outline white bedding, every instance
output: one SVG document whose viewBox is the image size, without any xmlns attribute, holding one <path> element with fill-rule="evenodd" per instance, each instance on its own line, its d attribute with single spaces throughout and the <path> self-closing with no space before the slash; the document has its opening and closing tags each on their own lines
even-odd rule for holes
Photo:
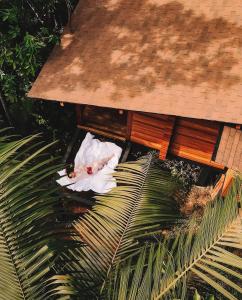
<svg viewBox="0 0 242 300">
<path fill-rule="evenodd" d="M 114 170 L 118 164 L 122 151 L 120 147 L 113 143 L 109 142 L 102 142 L 94 138 L 93 134 L 87 133 L 85 138 L 82 143 L 79 150 L 76 155 L 74 163 L 74 169 L 79 170 L 84 169 L 89 166 L 96 166 L 102 160 L 108 160 L 104 165 L 102 169 L 93 174 L 87 174 L 87 172 L 83 171 L 74 178 L 70 178 L 66 175 L 66 171 L 65 169 L 57 173 L 62 177 L 56 182 L 62 186 L 65 186 L 69 189 L 75 191 L 85 191 L 92 190 L 98 193 L 106 193 L 116 186 L 116 181 L 112 175 Z"/>
</svg>

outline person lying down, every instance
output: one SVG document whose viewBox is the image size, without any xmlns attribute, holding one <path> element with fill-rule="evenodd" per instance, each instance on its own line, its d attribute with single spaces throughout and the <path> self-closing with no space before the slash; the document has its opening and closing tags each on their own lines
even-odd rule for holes
<svg viewBox="0 0 242 300">
<path fill-rule="evenodd" d="M 106 193 L 116 186 L 116 181 L 112 175 L 115 169 L 118 164 L 122 151 L 120 147 L 113 143 L 109 142 L 102 142 L 95 138 L 91 133 L 87 133 L 85 138 L 82 143 L 76 155 L 74 162 L 74 166 L 63 170 L 57 173 L 62 177 L 56 181 L 62 186 L 66 186 L 68 189 L 75 191 L 86 191 L 91 190 L 98 193 Z"/>
</svg>

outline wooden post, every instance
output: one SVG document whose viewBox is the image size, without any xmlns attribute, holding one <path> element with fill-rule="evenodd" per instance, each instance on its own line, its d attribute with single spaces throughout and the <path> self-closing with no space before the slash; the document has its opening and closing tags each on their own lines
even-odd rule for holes
<svg viewBox="0 0 242 300">
<path fill-rule="evenodd" d="M 77 104 L 76 107 L 76 114 L 77 122 L 77 126 L 82 124 L 83 122 L 83 117 L 82 119 L 83 115 L 84 105 L 81 105 Z"/>
<path fill-rule="evenodd" d="M 173 142 L 174 138 L 175 129 L 177 124 L 177 117 L 175 116 L 169 116 L 169 122 L 171 126 L 170 133 L 166 133 L 164 132 L 163 136 L 163 140 L 161 140 L 161 146 L 159 155 L 159 159 L 164 160 L 165 160 Z M 162 129 L 165 131 L 165 130 L 167 131 L 167 129 L 166 128 Z"/>
<path fill-rule="evenodd" d="M 130 140 L 131 136 L 132 127 L 133 113 L 132 111 L 128 111 L 127 122 L 126 138 L 128 140 Z"/>
</svg>

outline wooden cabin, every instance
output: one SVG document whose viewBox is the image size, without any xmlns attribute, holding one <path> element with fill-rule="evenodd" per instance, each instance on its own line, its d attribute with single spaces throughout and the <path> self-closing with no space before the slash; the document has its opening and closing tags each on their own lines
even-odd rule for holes
<svg viewBox="0 0 242 300">
<path fill-rule="evenodd" d="M 77 116 L 77 126 L 81 129 L 116 139 L 125 140 L 144 145 L 159 151 L 160 159 L 164 160 L 170 154 L 219 169 L 226 167 L 242 171 L 242 93 L 242 2 L 238 0 L 226 0 L 222 1 L 212 0 L 181 0 L 177 1 L 159 0 L 108 0 L 104 1 L 88 0 L 79 2 L 68 25 L 65 29 L 60 42 L 54 49 L 28 94 L 32 98 L 71 103 L 76 104 Z"/>
</svg>

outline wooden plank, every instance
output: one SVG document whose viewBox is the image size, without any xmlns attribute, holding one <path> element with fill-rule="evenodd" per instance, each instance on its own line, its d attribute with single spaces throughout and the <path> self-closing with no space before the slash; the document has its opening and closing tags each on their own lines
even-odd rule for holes
<svg viewBox="0 0 242 300">
<path fill-rule="evenodd" d="M 151 117 L 149 118 L 155 119 L 167 121 L 170 121 L 175 120 L 173 119 L 177 117 L 170 115 L 158 114 L 154 113 L 138 112 L 133 112 L 136 114 L 140 116 Z"/>
<path fill-rule="evenodd" d="M 232 168 L 235 169 L 239 169 L 242 173 L 242 167 L 241 169 L 239 168 L 240 162 L 242 159 L 242 132 L 240 132 L 240 138 L 239 142 L 237 146 L 236 152 L 234 156 L 233 164 Z"/>
<path fill-rule="evenodd" d="M 231 128 L 230 129 L 229 137 L 228 137 L 226 146 L 222 162 L 223 165 L 227 166 L 229 159 L 232 148 L 233 143 L 236 130 L 237 129 Z"/>
<path fill-rule="evenodd" d="M 164 129 L 162 128 L 166 127 L 168 128 L 172 126 L 170 125 L 171 121 L 162 121 L 162 120 L 157 118 L 153 118 L 148 115 L 146 115 L 138 113 L 134 113 L 133 116 L 133 122 L 140 122 L 140 124 L 147 124 L 155 128 Z"/>
<path fill-rule="evenodd" d="M 172 153 L 177 156 L 193 161 L 195 161 L 199 163 L 207 165 L 218 169 L 224 169 L 224 166 L 216 162 L 212 161 L 208 158 L 205 158 L 200 155 L 201 154 L 188 152 L 188 150 L 179 146 L 177 147 L 179 148 L 173 147 Z"/>
<path fill-rule="evenodd" d="M 131 137 L 136 133 L 141 133 L 147 136 L 148 139 L 150 136 L 150 139 L 154 138 L 158 138 L 160 141 L 162 137 L 165 133 L 165 130 L 154 128 L 150 126 L 145 124 L 141 125 L 138 125 L 135 123 L 134 122 L 132 126 Z"/>
<path fill-rule="evenodd" d="M 226 126 L 225 126 L 223 130 L 223 131 L 220 142 L 218 150 L 215 161 L 219 163 L 222 163 L 223 161 L 224 154 L 228 140 L 228 138 L 230 134 L 230 127 Z"/>
<path fill-rule="evenodd" d="M 219 125 L 217 122 L 213 122 L 205 120 L 190 119 L 184 118 L 179 118 L 178 121 L 178 126 L 191 128 L 199 130 L 203 132 L 205 132 L 211 135 L 217 136 L 217 135 L 219 131 Z"/>
<path fill-rule="evenodd" d="M 77 127 L 86 131 L 89 131 L 97 134 L 102 135 L 106 137 L 119 140 L 124 141 L 126 140 L 124 136 L 122 136 L 114 134 L 111 133 L 106 131 L 100 130 L 99 129 L 86 126 L 82 125 L 77 125 Z"/>
<path fill-rule="evenodd" d="M 131 135 L 131 141 L 136 143 L 141 144 L 150 148 L 157 149 L 155 150 L 160 150 L 160 148 L 161 140 L 157 138 L 155 139 L 153 138 L 151 139 L 146 135 L 139 132 L 136 132 Z"/>
<path fill-rule="evenodd" d="M 241 133 L 240 142 L 240 149 L 239 147 L 240 151 L 240 157 L 239 157 L 237 165 L 238 165 L 238 169 L 242 174 L 242 135 Z"/>
<path fill-rule="evenodd" d="M 142 139 L 141 139 L 137 137 L 133 137 L 132 140 L 132 142 L 140 144 L 145 146 L 156 150 L 160 150 L 160 144 L 149 141 Z"/>
<path fill-rule="evenodd" d="M 235 133 L 232 146 L 230 153 L 230 154 L 227 165 L 225 165 L 229 168 L 233 167 L 234 157 L 236 153 L 238 144 L 239 144 L 240 136 L 240 130 L 236 130 L 235 128 Z"/>
<path fill-rule="evenodd" d="M 176 144 L 180 144 L 182 146 L 190 147 L 191 149 L 203 151 L 203 152 L 208 153 L 212 156 L 212 155 L 214 148 L 215 145 L 211 143 L 206 142 L 202 142 L 194 136 L 193 138 L 182 135 L 175 135 L 174 139 L 174 143 Z"/>
<path fill-rule="evenodd" d="M 108 124 L 105 123 L 101 124 L 97 124 L 90 122 L 84 122 L 86 123 L 81 126 L 84 126 L 89 127 L 98 130 L 106 132 L 110 132 L 110 134 L 121 136 L 124 138 L 126 138 L 126 134 L 125 127 L 112 126 Z"/>
<path fill-rule="evenodd" d="M 242 171 L 242 152 L 241 152 L 239 165 L 238 169 L 241 173 Z"/>
<path fill-rule="evenodd" d="M 132 130 L 131 137 L 131 141 L 134 136 L 139 136 L 139 137 L 144 139 L 145 140 L 154 141 L 158 143 L 162 142 L 161 141 L 161 139 L 164 135 L 163 131 L 162 133 L 161 131 L 159 135 L 159 132 L 153 132 L 150 130 L 146 128 L 141 129 L 137 130 Z"/>
<path fill-rule="evenodd" d="M 173 143 L 171 149 L 171 153 L 175 155 L 184 157 L 185 154 L 186 156 L 186 158 L 193 157 L 193 158 L 196 157 L 199 159 L 200 158 L 204 160 L 209 161 L 211 160 L 211 154 L 200 150 L 194 149 L 193 149 L 190 147 L 184 146 L 179 144 Z"/>
<path fill-rule="evenodd" d="M 204 131 L 192 128 L 185 127 L 181 126 L 177 126 L 176 130 L 176 134 L 180 134 L 186 136 L 194 138 L 194 137 L 199 140 L 206 142 L 215 144 L 217 140 L 217 135 L 211 135 Z"/>
<path fill-rule="evenodd" d="M 155 123 L 154 120 L 151 119 L 149 123 L 149 121 L 142 121 L 142 119 L 138 120 L 134 118 L 133 117 L 133 122 L 132 120 L 133 125 L 144 127 L 144 125 L 152 128 L 157 131 L 158 130 L 162 130 L 171 131 L 173 127 L 172 125 L 173 121 L 170 121 L 169 123 L 165 121 L 160 121 Z"/>
<path fill-rule="evenodd" d="M 204 161 L 210 161 L 211 159 L 211 154 L 206 152 L 201 151 L 196 149 L 193 149 L 189 147 L 180 145 L 181 144 L 175 144 L 175 142 L 172 146 L 172 154 L 180 156 L 180 155 L 184 156 L 185 154 L 188 159 L 190 155 L 192 158 L 197 157 L 199 160 L 200 158 Z"/>
</svg>

